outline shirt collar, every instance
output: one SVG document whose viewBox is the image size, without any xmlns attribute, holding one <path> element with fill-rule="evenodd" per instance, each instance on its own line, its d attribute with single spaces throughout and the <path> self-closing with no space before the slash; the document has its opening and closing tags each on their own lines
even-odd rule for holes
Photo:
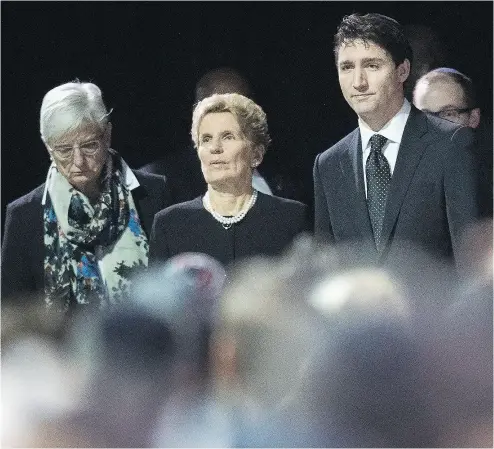
<svg viewBox="0 0 494 449">
<path fill-rule="evenodd" d="M 403 105 L 397 114 L 378 131 L 373 131 L 364 121 L 359 118 L 358 121 L 358 125 L 360 130 L 362 145 L 362 151 L 366 150 L 370 139 L 374 134 L 378 133 L 394 143 L 400 144 L 406 123 L 411 110 L 411 106 L 407 99 L 404 99 Z"/>
<path fill-rule="evenodd" d="M 133 190 L 140 186 L 140 184 L 137 178 L 132 170 L 125 161 L 121 157 L 121 163 L 123 178 L 126 186 L 129 191 Z M 53 176 L 53 171 L 57 170 L 55 162 L 53 161 L 49 168 L 42 199 L 42 205 L 45 205 L 47 193 Z"/>
<path fill-rule="evenodd" d="M 129 191 L 133 190 L 138 187 L 139 187 L 140 184 L 133 171 L 123 159 L 121 159 L 123 177 L 125 184 Z"/>
</svg>

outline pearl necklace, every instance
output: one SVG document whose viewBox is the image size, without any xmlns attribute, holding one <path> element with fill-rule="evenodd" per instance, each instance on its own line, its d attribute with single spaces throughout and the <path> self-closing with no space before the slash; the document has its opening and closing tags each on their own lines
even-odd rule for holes
<svg viewBox="0 0 494 449">
<path fill-rule="evenodd" d="M 253 193 L 248 203 L 244 209 L 236 215 L 231 217 L 226 217 L 218 213 L 212 208 L 209 197 L 209 192 L 206 192 L 204 199 L 204 204 L 206 208 L 212 215 L 217 221 L 221 223 L 224 229 L 228 229 L 234 224 L 240 222 L 255 203 L 257 199 L 258 194 L 257 190 L 254 189 Z"/>
</svg>

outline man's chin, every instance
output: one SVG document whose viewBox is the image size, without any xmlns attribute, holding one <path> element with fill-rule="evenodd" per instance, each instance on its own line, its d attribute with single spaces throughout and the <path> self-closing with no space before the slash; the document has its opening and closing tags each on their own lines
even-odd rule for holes
<svg viewBox="0 0 494 449">
<path fill-rule="evenodd" d="M 374 111 L 374 105 L 368 104 L 359 103 L 352 105 L 354 106 L 353 108 L 355 112 L 359 115 L 366 114 L 372 114 Z"/>
</svg>

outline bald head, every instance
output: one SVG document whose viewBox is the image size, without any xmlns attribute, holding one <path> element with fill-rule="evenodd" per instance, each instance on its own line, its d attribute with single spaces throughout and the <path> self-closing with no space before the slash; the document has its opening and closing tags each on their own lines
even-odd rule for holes
<svg viewBox="0 0 494 449">
<path fill-rule="evenodd" d="M 429 72 L 421 77 L 416 83 L 413 94 L 413 102 L 416 107 L 426 112 L 432 113 L 442 118 L 473 128 L 478 127 L 480 120 L 480 110 L 477 106 L 474 88 L 471 79 L 454 69 L 440 68 Z"/>
<path fill-rule="evenodd" d="M 252 97 L 252 90 L 247 80 L 235 69 L 227 67 L 222 67 L 210 71 L 203 75 L 196 85 L 196 103 L 214 94 L 219 94 L 236 93 L 244 96 L 250 98 Z"/>
</svg>

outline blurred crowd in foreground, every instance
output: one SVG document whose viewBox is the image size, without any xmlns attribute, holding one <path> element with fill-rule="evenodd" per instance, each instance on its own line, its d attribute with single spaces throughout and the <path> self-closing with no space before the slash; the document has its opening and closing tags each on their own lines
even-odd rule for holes
<svg viewBox="0 0 494 449">
<path fill-rule="evenodd" d="M 492 447 L 492 220 L 471 227 L 464 238 L 469 276 L 456 283 L 446 282 L 443 268 L 417 251 L 415 263 L 431 267 L 414 280 L 414 269 L 406 273 L 387 268 L 366 267 L 352 262 L 352 246 L 328 247 L 303 234 L 280 258 L 252 258 L 226 272 L 218 262 L 203 254 L 184 253 L 147 272 L 135 283 L 131 303 L 117 310 L 77 312 L 68 323 L 43 309 L 4 307 L 2 319 L 3 447 Z"/>
</svg>

